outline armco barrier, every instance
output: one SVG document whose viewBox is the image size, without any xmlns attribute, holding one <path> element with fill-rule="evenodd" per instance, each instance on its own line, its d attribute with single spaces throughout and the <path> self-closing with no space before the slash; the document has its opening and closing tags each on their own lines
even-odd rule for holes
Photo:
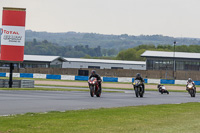
<svg viewBox="0 0 200 133">
<path fill-rule="evenodd" d="M 196 85 L 200 85 L 200 81 L 194 81 L 194 82 Z"/>
<path fill-rule="evenodd" d="M 33 74 L 29 73 L 20 73 L 20 77 L 23 78 L 33 78 Z"/>
<path fill-rule="evenodd" d="M 33 74 L 33 78 L 37 78 L 46 79 L 46 74 Z"/>
<path fill-rule="evenodd" d="M 61 75 L 51 75 L 47 74 L 46 77 L 46 79 L 57 79 L 61 80 Z"/>
<path fill-rule="evenodd" d="M 13 77 L 30 78 L 35 78 L 50 79 L 67 80 L 81 80 L 86 81 L 88 80 L 88 76 L 82 76 L 66 75 L 54 75 L 44 74 L 34 73 L 36 74 L 28 73 L 13 73 Z M 144 79 L 145 81 L 145 83 L 166 84 L 186 84 L 187 82 L 187 80 L 175 80 L 159 79 Z M 134 78 L 122 77 L 102 77 L 102 80 L 105 82 L 134 82 Z M 0 77 L 9 77 L 9 73 L 0 73 Z M 200 85 L 200 81 L 194 81 L 196 85 Z"/>
<path fill-rule="evenodd" d="M 177 84 L 186 85 L 187 81 L 188 80 L 175 80 L 175 84 Z"/>
<path fill-rule="evenodd" d="M 6 77 L 6 73 L 0 73 L 0 77 Z"/>
<path fill-rule="evenodd" d="M 118 82 L 118 78 L 110 77 L 103 77 L 103 82 Z"/>
<path fill-rule="evenodd" d="M 20 77 L 20 73 L 13 73 L 13 77 Z M 6 73 L 6 77 L 9 77 L 9 73 Z"/>
<path fill-rule="evenodd" d="M 87 76 L 75 76 L 75 80 L 80 80 L 87 81 L 89 77 Z"/>
<path fill-rule="evenodd" d="M 13 77 L 20 77 L 20 73 L 13 73 Z"/>
<path fill-rule="evenodd" d="M 171 80 L 161 79 L 160 82 L 162 84 L 174 84 L 175 82 L 175 80 Z"/>
<path fill-rule="evenodd" d="M 152 83 L 159 84 L 160 83 L 160 79 L 148 79 L 148 83 Z"/>
<path fill-rule="evenodd" d="M 13 82 L 12 87 L 15 88 L 34 88 L 34 80 L 13 80 Z M 3 88 L 9 88 L 9 79 L 0 79 L 0 87 Z"/>
<path fill-rule="evenodd" d="M 118 77 L 118 82 L 132 82 L 132 78 L 120 77 Z"/>
<path fill-rule="evenodd" d="M 61 80 L 75 80 L 75 76 L 71 75 L 61 75 Z"/>
</svg>

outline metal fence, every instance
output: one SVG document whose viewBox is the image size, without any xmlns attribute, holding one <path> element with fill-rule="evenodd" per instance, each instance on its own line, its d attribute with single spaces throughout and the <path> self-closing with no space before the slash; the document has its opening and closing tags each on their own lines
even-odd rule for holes
<svg viewBox="0 0 200 133">
<path fill-rule="evenodd" d="M 13 80 L 13 83 L 12 88 L 34 88 L 34 80 Z M 9 80 L 7 79 L 0 79 L 0 88 L 9 88 Z"/>
</svg>

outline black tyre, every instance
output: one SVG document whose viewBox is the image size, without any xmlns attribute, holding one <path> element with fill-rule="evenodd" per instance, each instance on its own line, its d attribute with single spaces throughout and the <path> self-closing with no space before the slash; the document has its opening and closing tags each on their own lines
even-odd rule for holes
<svg viewBox="0 0 200 133">
<path fill-rule="evenodd" d="M 143 97 L 144 91 L 144 89 L 142 88 L 140 88 L 140 97 Z"/>
<path fill-rule="evenodd" d="M 141 92 L 140 97 L 143 97 L 143 93 L 142 94 Z"/>
<path fill-rule="evenodd" d="M 94 87 L 92 86 L 90 86 L 90 93 L 91 97 L 94 97 Z"/>
<path fill-rule="evenodd" d="M 135 94 L 137 98 L 138 96 L 138 88 L 135 88 Z"/>
<path fill-rule="evenodd" d="M 168 90 L 167 93 L 168 94 L 169 94 Z"/>
<path fill-rule="evenodd" d="M 195 97 L 195 95 L 194 90 L 190 89 L 189 92 L 191 96 L 191 97 Z"/>
<path fill-rule="evenodd" d="M 102 90 L 98 91 L 96 96 L 99 97 L 101 96 L 101 91 Z"/>
<path fill-rule="evenodd" d="M 195 97 L 195 90 L 193 90 L 193 97 Z"/>
</svg>

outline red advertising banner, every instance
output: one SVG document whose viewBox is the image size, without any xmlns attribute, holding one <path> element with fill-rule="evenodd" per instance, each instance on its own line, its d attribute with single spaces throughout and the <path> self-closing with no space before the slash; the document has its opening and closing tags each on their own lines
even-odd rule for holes
<svg viewBox="0 0 200 133">
<path fill-rule="evenodd" d="M 1 41 L 1 59 L 2 61 L 17 62 L 22 62 L 24 58 L 24 53 L 25 35 L 25 23 L 26 13 L 26 9 L 22 8 L 8 8 L 4 7 L 3 10 L 2 20 Z"/>
</svg>

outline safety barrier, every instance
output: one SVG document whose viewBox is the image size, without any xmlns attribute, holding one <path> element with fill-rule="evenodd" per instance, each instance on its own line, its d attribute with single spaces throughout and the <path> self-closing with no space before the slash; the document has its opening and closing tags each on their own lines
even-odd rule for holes
<svg viewBox="0 0 200 133">
<path fill-rule="evenodd" d="M 61 80 L 75 80 L 75 76 L 71 75 L 61 75 Z"/>
<path fill-rule="evenodd" d="M 103 82 L 118 82 L 118 78 L 112 77 L 103 77 Z"/>
<path fill-rule="evenodd" d="M 46 77 L 46 79 L 57 79 L 61 80 L 61 75 L 51 75 L 47 74 Z"/>
<path fill-rule="evenodd" d="M 20 73 L 20 78 L 33 78 L 33 74 L 29 73 Z"/>
<path fill-rule="evenodd" d="M 33 78 L 37 78 L 46 79 L 46 74 L 33 74 Z"/>
<path fill-rule="evenodd" d="M 79 80 L 86 81 L 88 80 L 88 76 L 75 76 L 75 80 Z"/>
<path fill-rule="evenodd" d="M 162 84 L 175 84 L 175 80 L 171 80 L 161 79 L 160 82 Z"/>
<path fill-rule="evenodd" d="M 196 85 L 200 85 L 200 81 L 194 81 L 194 82 Z"/>
<path fill-rule="evenodd" d="M 12 87 L 15 88 L 34 88 L 34 80 L 13 80 L 12 83 Z M 0 79 L 0 88 L 9 88 L 9 80 L 7 79 Z"/>
<path fill-rule="evenodd" d="M 118 82 L 132 82 L 132 78 L 122 77 L 118 77 Z"/>
<path fill-rule="evenodd" d="M 88 76 L 82 76 L 66 75 L 55 75 L 45 74 L 33 73 L 35 74 L 31 73 L 13 73 L 13 77 L 28 78 L 34 78 L 49 79 L 66 80 L 79 80 L 86 81 L 88 80 Z M 187 82 L 187 80 L 175 80 L 159 79 L 144 79 L 145 83 L 164 84 L 186 84 Z M 128 77 L 102 77 L 103 82 L 134 82 L 134 78 Z M 0 77 L 9 77 L 9 73 L 0 73 Z M 194 81 L 196 85 L 200 85 L 200 81 Z"/>
</svg>

